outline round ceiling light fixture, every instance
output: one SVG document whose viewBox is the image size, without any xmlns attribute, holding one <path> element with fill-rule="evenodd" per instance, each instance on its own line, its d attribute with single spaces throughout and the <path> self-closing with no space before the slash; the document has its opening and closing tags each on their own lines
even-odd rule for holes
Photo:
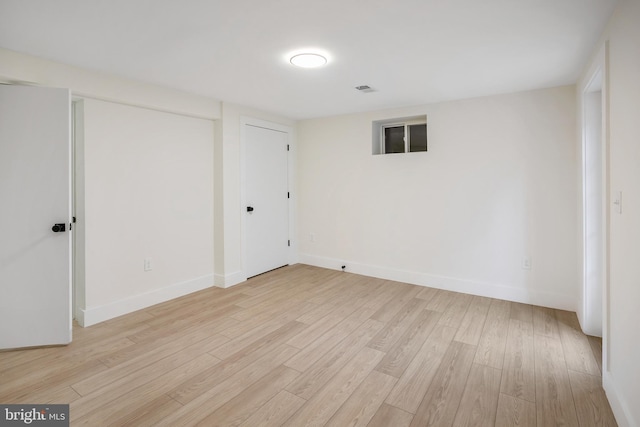
<svg viewBox="0 0 640 427">
<path fill-rule="evenodd" d="M 296 66 L 304 68 L 315 68 L 323 66 L 327 64 L 327 59 L 325 56 L 315 53 L 299 53 L 290 57 L 290 63 Z"/>
</svg>

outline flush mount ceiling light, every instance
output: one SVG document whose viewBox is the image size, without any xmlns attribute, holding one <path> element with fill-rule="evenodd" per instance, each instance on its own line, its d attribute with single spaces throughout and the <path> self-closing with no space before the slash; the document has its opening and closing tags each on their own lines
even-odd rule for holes
<svg viewBox="0 0 640 427">
<path fill-rule="evenodd" d="M 323 66 L 327 64 L 327 59 L 325 56 L 315 53 L 299 53 L 290 57 L 289 62 L 296 66 L 304 68 L 314 68 Z"/>
</svg>

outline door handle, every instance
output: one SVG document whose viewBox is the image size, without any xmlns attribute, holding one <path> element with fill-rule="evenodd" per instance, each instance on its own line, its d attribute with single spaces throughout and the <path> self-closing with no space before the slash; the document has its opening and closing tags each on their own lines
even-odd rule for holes
<svg viewBox="0 0 640 427">
<path fill-rule="evenodd" d="M 254 208 L 250 206 L 247 206 L 247 212 L 251 212 L 254 211 Z"/>
<path fill-rule="evenodd" d="M 52 231 L 56 233 L 61 232 L 65 232 L 66 228 L 66 224 L 62 223 L 57 223 L 52 227 Z"/>
</svg>

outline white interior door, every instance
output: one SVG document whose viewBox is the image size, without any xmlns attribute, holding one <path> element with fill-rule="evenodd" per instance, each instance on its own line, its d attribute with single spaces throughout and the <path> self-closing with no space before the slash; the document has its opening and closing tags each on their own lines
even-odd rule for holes
<svg viewBox="0 0 640 427">
<path fill-rule="evenodd" d="M 245 138 L 246 216 L 246 268 L 247 278 L 288 264 L 289 226 L 288 172 L 287 133 L 245 124 Z"/>
<path fill-rule="evenodd" d="M 62 344 L 71 342 L 71 241 L 69 228 L 71 215 L 70 168 L 70 92 L 66 89 L 0 85 L 0 223 L 3 228 L 0 239 L 0 349 Z M 53 232 L 54 224 L 63 224 L 66 231 Z"/>
</svg>

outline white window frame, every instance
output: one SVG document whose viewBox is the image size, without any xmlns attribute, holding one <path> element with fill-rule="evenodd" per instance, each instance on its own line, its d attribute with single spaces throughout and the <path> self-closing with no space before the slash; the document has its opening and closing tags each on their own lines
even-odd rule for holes
<svg viewBox="0 0 640 427">
<path fill-rule="evenodd" d="M 414 125 L 427 125 L 426 119 L 419 119 L 417 120 L 411 120 L 401 121 L 393 123 L 383 123 L 380 127 L 381 154 L 402 154 L 400 153 L 386 153 L 385 129 L 390 128 L 399 127 L 404 126 L 404 138 L 403 136 L 404 144 L 404 153 L 409 153 L 410 145 L 410 137 L 409 126 Z"/>
</svg>

